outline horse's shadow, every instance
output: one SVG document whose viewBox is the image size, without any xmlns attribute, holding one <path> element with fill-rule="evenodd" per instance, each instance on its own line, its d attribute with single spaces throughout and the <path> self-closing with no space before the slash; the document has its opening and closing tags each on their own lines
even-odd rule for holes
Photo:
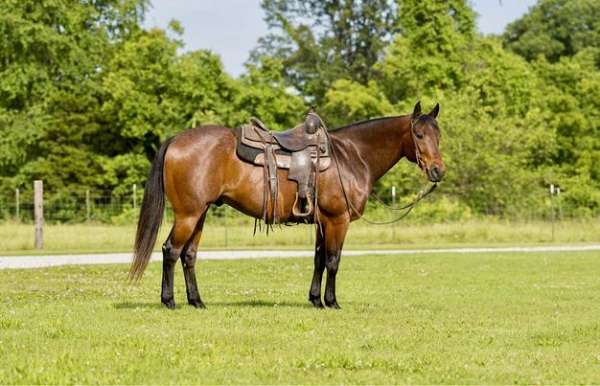
<svg viewBox="0 0 600 386">
<path fill-rule="evenodd" d="M 307 302 L 295 302 L 285 301 L 279 302 L 260 300 L 253 299 L 251 300 L 247 300 L 227 302 L 216 302 L 207 304 L 207 307 L 211 305 L 222 307 L 240 307 L 259 308 L 263 307 L 268 308 L 284 307 L 305 308 L 314 308 L 311 304 Z"/>
<path fill-rule="evenodd" d="M 165 306 L 158 302 L 121 302 L 119 303 L 114 303 L 113 306 L 116 309 L 136 309 L 140 308 L 149 309 L 159 309 Z"/>
<path fill-rule="evenodd" d="M 315 308 L 309 303 L 284 301 L 280 302 L 268 301 L 252 299 L 253 300 L 248 300 L 225 302 L 210 302 L 206 304 L 207 308 L 216 307 L 222 308 L 223 307 L 237 307 L 260 308 L 275 308 L 279 307 L 308 308 Z M 112 304 L 115 309 L 136 309 L 140 308 L 147 309 L 161 309 L 165 307 L 159 302 L 121 302 Z M 180 303 L 176 308 L 182 308 L 183 306 L 187 306 L 187 303 Z"/>
</svg>

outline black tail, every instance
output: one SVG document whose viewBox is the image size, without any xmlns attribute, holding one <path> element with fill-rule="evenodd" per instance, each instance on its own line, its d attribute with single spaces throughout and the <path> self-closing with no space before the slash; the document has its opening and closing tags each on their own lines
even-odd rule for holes
<svg viewBox="0 0 600 386">
<path fill-rule="evenodd" d="M 140 279 L 150 259 L 162 221 L 165 207 L 163 171 L 164 160 L 166 152 L 171 140 L 171 138 L 163 143 L 158 152 L 154 161 L 145 187 L 144 194 L 137 227 L 134 249 L 134 256 L 129 273 L 130 280 L 136 280 Z"/>
</svg>

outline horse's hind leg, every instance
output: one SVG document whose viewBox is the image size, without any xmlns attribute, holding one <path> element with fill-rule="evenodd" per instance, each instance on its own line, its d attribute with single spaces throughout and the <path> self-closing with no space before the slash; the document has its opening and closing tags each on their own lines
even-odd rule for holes
<svg viewBox="0 0 600 386">
<path fill-rule="evenodd" d="M 186 291 L 188 302 L 191 305 L 197 308 L 205 308 L 205 306 L 201 299 L 197 284 L 195 269 L 195 265 L 197 258 L 197 248 L 202 234 L 202 230 L 207 212 L 205 211 L 202 215 L 196 226 L 195 232 L 189 244 L 186 248 L 183 255 L 181 257 L 181 261 L 183 269 L 186 287 Z"/>
<path fill-rule="evenodd" d="M 324 239 L 320 228 L 317 226 L 317 231 L 315 247 L 314 268 L 313 276 L 309 293 L 309 301 L 317 308 L 322 308 L 324 307 L 321 301 L 321 293 L 322 279 L 325 267 L 325 263 L 326 257 Z"/>
<path fill-rule="evenodd" d="M 174 267 L 177 261 L 181 256 L 185 246 L 189 244 L 195 231 L 198 220 L 198 216 L 176 216 L 175 222 L 168 238 L 163 247 L 163 269 L 162 282 L 161 301 L 166 307 L 171 309 L 175 308 L 174 295 L 173 286 L 174 288 Z"/>
</svg>

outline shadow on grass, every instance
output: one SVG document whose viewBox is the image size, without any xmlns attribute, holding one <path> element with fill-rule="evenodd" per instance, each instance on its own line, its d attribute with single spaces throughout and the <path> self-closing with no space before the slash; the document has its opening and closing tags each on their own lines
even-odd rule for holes
<svg viewBox="0 0 600 386">
<path fill-rule="evenodd" d="M 120 303 L 114 303 L 114 308 L 117 309 L 134 309 L 138 308 L 153 309 L 157 309 L 164 308 L 164 306 L 159 302 L 122 302 Z"/>
<path fill-rule="evenodd" d="M 305 308 L 314 308 L 310 303 L 292 302 L 277 302 L 257 300 L 246 300 L 242 301 L 222 302 L 206 302 L 207 308 L 216 307 L 240 307 L 259 308 L 263 307 L 268 308 L 284 307 Z M 159 302 L 122 302 L 113 304 L 115 309 L 135 309 L 139 308 L 148 309 L 159 309 L 166 308 Z M 186 302 L 177 304 L 177 308 L 188 306 Z"/>
<path fill-rule="evenodd" d="M 215 306 L 220 307 L 248 307 L 252 308 L 269 307 L 283 307 L 306 308 L 315 308 L 308 302 L 290 302 L 286 301 L 278 302 L 259 300 L 244 300 L 242 301 L 220 302 L 207 302 L 207 307 Z"/>
</svg>

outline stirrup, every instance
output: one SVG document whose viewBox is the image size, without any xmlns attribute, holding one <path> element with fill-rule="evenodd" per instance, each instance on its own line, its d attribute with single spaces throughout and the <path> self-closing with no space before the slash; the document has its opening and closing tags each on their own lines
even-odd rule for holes
<svg viewBox="0 0 600 386">
<path fill-rule="evenodd" d="M 313 210 L 313 205 L 311 200 L 310 197 L 307 197 L 307 203 L 308 203 L 307 207 L 307 211 L 303 213 L 297 208 L 298 206 L 298 192 L 296 192 L 296 195 L 295 200 L 292 207 L 292 212 L 295 217 L 306 217 L 310 215 Z"/>
</svg>

